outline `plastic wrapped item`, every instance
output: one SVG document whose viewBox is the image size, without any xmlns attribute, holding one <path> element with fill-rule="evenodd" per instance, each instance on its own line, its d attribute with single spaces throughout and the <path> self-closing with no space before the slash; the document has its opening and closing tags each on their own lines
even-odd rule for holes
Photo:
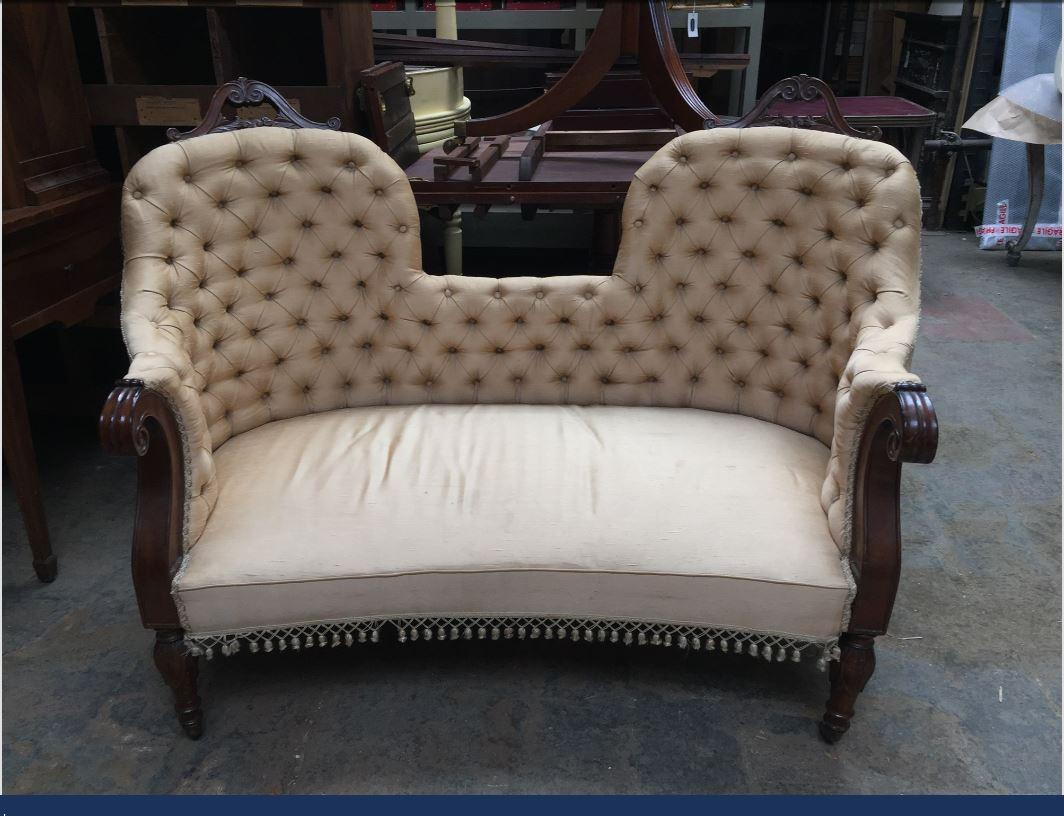
<svg viewBox="0 0 1064 816">
<path fill-rule="evenodd" d="M 1027 143 L 1051 145 L 1045 149 L 1045 192 L 1033 234 L 1025 250 L 1059 250 L 1061 246 L 1061 98 L 1052 73 L 1061 45 L 1061 15 L 1059 5 L 1044 3 L 1012 3 L 1010 12 L 1001 82 L 1003 90 L 998 97 L 971 117 L 963 128 L 981 131 L 995 137 L 990 160 L 983 224 L 976 229 L 981 249 L 1004 249 L 1006 241 L 1019 238 L 1025 220 L 1028 197 Z"/>
</svg>

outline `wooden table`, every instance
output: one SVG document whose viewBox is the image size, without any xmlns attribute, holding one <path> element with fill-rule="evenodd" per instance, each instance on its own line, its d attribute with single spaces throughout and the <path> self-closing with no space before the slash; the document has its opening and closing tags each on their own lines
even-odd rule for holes
<svg viewBox="0 0 1064 816">
<path fill-rule="evenodd" d="M 914 167 L 918 170 L 923 145 L 930 129 L 936 122 L 935 112 L 907 99 L 889 96 L 865 96 L 861 97 L 835 97 L 839 109 L 848 124 L 856 128 L 880 127 L 885 131 L 895 129 L 899 148 L 908 156 Z M 822 98 L 810 101 L 791 101 L 777 100 L 768 107 L 768 114 L 786 116 L 823 116 L 826 111 L 826 102 Z"/>
<path fill-rule="evenodd" d="M 442 147 L 429 151 L 406 169 L 418 206 L 435 209 L 449 225 L 445 232 L 445 251 L 448 273 L 460 273 L 461 235 L 458 208 L 464 204 L 473 204 L 482 214 L 493 205 L 520 205 L 525 218 L 533 218 L 537 206 L 590 209 L 594 214 L 592 270 L 607 273 L 611 270 L 619 239 L 620 211 L 634 174 L 656 151 L 648 150 L 581 151 L 546 153 L 540 161 L 531 181 L 520 181 L 520 160 L 531 139 L 525 134 L 512 137 L 506 150 L 480 181 L 473 182 L 467 169 L 459 169 L 447 181 L 434 181 L 433 159 L 445 155 Z"/>
<path fill-rule="evenodd" d="M 55 200 L 48 204 L 4 210 L 3 223 L 3 452 L 28 536 L 35 571 L 40 581 L 51 582 L 57 575 L 57 560 L 51 549 L 22 382 L 14 340 L 51 323 L 73 324 L 91 315 L 100 296 L 119 288 L 121 275 L 121 253 L 118 236 L 120 188 L 115 184 Z"/>
</svg>

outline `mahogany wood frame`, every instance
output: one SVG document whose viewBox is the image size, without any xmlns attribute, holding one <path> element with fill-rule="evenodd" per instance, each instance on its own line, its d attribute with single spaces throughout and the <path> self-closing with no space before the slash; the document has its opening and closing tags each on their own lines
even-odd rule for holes
<svg viewBox="0 0 1064 816">
<path fill-rule="evenodd" d="M 804 74 L 799 74 L 779 81 L 766 90 L 749 113 L 740 118 L 725 124 L 706 126 L 713 127 L 741 128 L 756 126 L 781 126 L 797 128 L 825 130 L 859 138 L 878 140 L 882 138 L 882 129 L 874 124 L 863 130 L 852 127 L 843 116 L 834 93 L 823 80 Z M 818 98 L 824 99 L 826 109 L 824 115 L 788 115 L 769 112 L 771 105 L 778 100 L 788 101 L 811 101 Z"/>
<path fill-rule="evenodd" d="M 930 463 L 937 449 L 938 425 L 935 411 L 923 384 L 899 383 L 875 402 L 865 422 L 857 457 L 852 510 L 852 544 L 850 564 L 857 587 L 848 628 L 840 640 L 841 658 L 830 666 L 830 693 L 819 729 L 822 738 L 833 744 L 849 729 L 857 697 L 871 676 L 875 667 L 874 637 L 886 633 L 899 581 L 901 562 L 900 503 L 901 466 L 903 462 Z M 197 659 L 186 652 L 180 620 L 171 593 L 172 580 L 181 563 L 183 520 L 185 504 L 185 460 L 179 422 L 166 399 L 139 380 L 119 380 L 104 406 L 99 427 L 102 445 L 109 454 L 138 456 L 138 490 L 132 554 L 133 580 L 143 626 L 156 631 L 155 663 L 174 694 L 175 709 L 182 727 L 193 740 L 202 735 L 202 711 L 197 689 Z"/>
<path fill-rule="evenodd" d="M 201 123 L 191 130 L 182 132 L 172 126 L 165 134 L 171 142 L 181 141 L 210 133 L 217 133 L 264 126 L 281 127 L 291 129 L 301 128 L 339 130 L 341 126 L 341 118 L 333 116 L 323 124 L 308 119 L 295 110 L 283 96 L 273 87 L 260 81 L 240 77 L 220 85 L 214 94 Z M 226 106 L 258 105 L 266 101 L 278 111 L 275 117 L 263 116 L 256 119 L 226 118 L 223 111 Z"/>
<path fill-rule="evenodd" d="M 876 400 L 863 426 L 853 485 L 850 567 L 857 586 L 848 627 L 840 640 L 841 659 L 831 664 L 829 697 L 819 729 L 822 738 L 833 744 L 849 729 L 857 697 L 875 670 L 874 637 L 886 633 L 899 581 L 901 561 L 900 512 L 901 463 L 907 462 L 931 463 L 937 450 L 938 422 L 924 385 L 902 381 Z M 100 441 L 108 454 L 138 456 L 138 489 L 132 553 L 133 582 L 143 626 L 156 631 L 154 661 L 173 694 L 176 714 L 185 734 L 196 740 L 202 735 L 202 711 L 197 689 L 198 660 L 186 650 L 180 618 L 170 588 L 181 563 L 185 507 L 186 461 L 179 420 L 165 397 L 134 378 L 118 381 L 103 407 L 99 424 Z M 286 106 L 284 99 L 266 84 L 242 79 L 221 86 L 203 123 L 189 134 L 176 134 L 172 139 L 237 128 L 263 126 L 336 128 L 340 122 L 310 123 Z M 224 103 L 260 102 L 265 97 L 274 103 L 281 115 L 276 119 L 224 121 L 219 114 Z M 606 7 L 614 24 L 621 23 L 618 9 L 643 7 L 616 3 Z M 795 82 L 795 93 L 801 95 L 802 82 Z M 650 10 L 664 7 L 650 2 Z M 833 99 L 828 89 L 829 111 Z M 631 12 L 624 19 L 632 25 Z"/>
</svg>

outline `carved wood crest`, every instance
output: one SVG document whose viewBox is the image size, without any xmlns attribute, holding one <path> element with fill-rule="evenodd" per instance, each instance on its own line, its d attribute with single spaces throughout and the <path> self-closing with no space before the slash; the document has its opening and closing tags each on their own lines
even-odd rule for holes
<svg viewBox="0 0 1064 816">
<path fill-rule="evenodd" d="M 170 141 L 175 142 L 211 133 L 227 132 L 256 127 L 280 127 L 292 129 L 308 128 L 315 129 L 340 130 L 341 120 L 335 116 L 322 123 L 307 119 L 294 109 L 274 87 L 259 81 L 241 77 L 221 85 L 212 97 L 203 121 L 192 130 L 181 132 L 176 128 L 168 128 L 166 135 Z M 241 119 L 238 115 L 228 119 L 222 111 L 228 105 L 234 107 L 259 104 L 265 101 L 269 103 L 277 110 L 276 116 L 263 116 L 252 119 Z"/>
<path fill-rule="evenodd" d="M 707 121 L 707 128 L 719 127 L 738 128 L 774 125 L 788 127 L 832 131 L 859 138 L 878 140 L 882 137 L 881 127 L 876 126 L 860 129 L 852 127 L 841 113 L 835 95 L 829 86 L 821 79 L 804 74 L 782 79 L 768 89 L 749 113 L 733 122 L 715 124 Z M 824 100 L 826 111 L 823 115 L 775 113 L 768 110 L 778 99 L 787 102 L 810 102 L 819 98 Z"/>
</svg>

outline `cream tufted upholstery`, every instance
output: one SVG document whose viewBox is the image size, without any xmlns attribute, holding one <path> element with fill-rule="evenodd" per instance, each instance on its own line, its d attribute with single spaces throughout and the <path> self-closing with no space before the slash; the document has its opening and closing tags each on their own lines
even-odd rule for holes
<svg viewBox="0 0 1064 816">
<path fill-rule="evenodd" d="M 860 424 L 875 395 L 912 376 L 907 371 L 918 315 L 919 197 L 912 167 L 887 145 L 818 132 L 775 128 L 687 133 L 660 150 L 636 175 L 624 206 L 622 244 L 612 277 L 533 278 L 433 277 L 420 272 L 418 213 L 405 175 L 379 148 L 353 134 L 261 128 L 207 136 L 158 148 L 138 163 L 125 182 L 123 324 L 133 363 L 129 373 L 165 394 L 179 413 L 189 451 L 186 548 L 198 541 L 219 493 L 213 454 L 227 439 L 272 421 L 340 408 L 419 403 L 556 403 L 699 408 L 763 419 L 813 437 L 832 448 L 820 500 L 838 547 L 847 549 L 847 483 Z"/>
</svg>

